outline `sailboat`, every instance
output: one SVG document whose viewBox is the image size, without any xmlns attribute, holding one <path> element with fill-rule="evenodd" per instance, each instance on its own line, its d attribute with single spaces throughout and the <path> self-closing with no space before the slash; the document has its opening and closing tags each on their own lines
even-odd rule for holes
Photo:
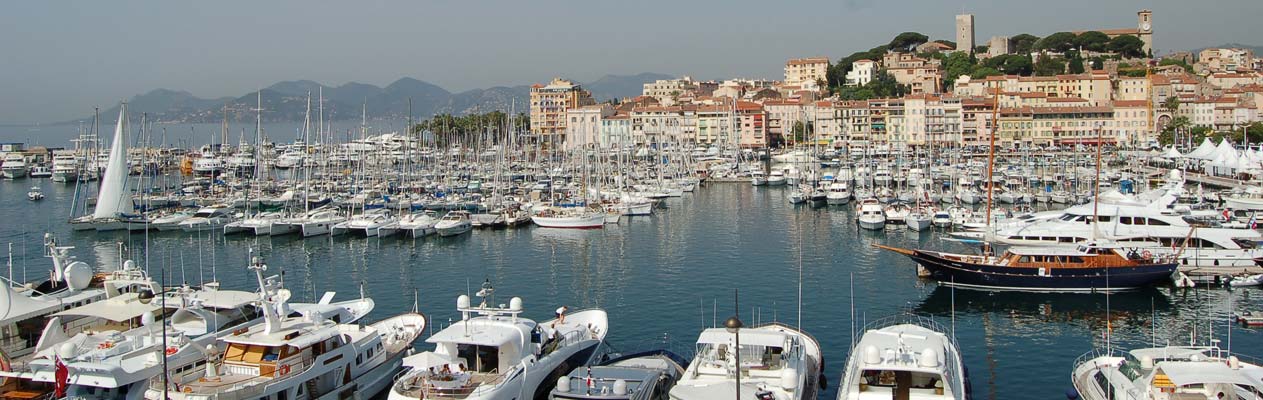
<svg viewBox="0 0 1263 400">
<path fill-rule="evenodd" d="M 106 231 L 127 229 L 128 222 L 143 217 L 134 214 L 134 206 L 127 185 L 127 177 L 129 170 L 127 163 L 127 136 L 124 130 L 126 125 L 126 103 L 121 103 L 119 115 L 104 174 L 101 179 L 97 200 L 93 213 L 71 220 L 72 229 L 79 230 L 94 229 L 98 231 Z"/>
</svg>

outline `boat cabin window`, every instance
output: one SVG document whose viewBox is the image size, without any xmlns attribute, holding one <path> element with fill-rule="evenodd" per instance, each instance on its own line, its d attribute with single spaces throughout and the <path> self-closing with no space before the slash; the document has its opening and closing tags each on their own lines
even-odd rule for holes
<svg viewBox="0 0 1263 400">
<path fill-rule="evenodd" d="M 901 393 L 914 393 L 935 392 L 943 386 L 941 375 L 933 372 L 923 372 L 888 370 L 866 370 L 862 372 L 861 385 L 861 391 L 874 391 L 878 388 L 891 391 L 897 395 Z"/>
<path fill-rule="evenodd" d="M 1030 256 L 1020 256 L 1018 260 L 1018 262 L 1023 263 L 1028 263 L 1032 260 L 1030 260 Z"/>
<path fill-rule="evenodd" d="M 1251 249 L 1255 248 L 1257 243 L 1252 240 L 1240 238 L 1234 238 L 1233 241 L 1235 243 L 1243 249 Z"/>
<path fill-rule="evenodd" d="M 464 360 L 467 366 L 472 366 L 471 370 L 481 373 L 488 373 L 497 369 L 499 365 L 498 357 L 499 353 L 498 347 L 490 346 L 481 346 L 469 344 L 459 344 L 457 350 L 458 358 Z"/>
</svg>

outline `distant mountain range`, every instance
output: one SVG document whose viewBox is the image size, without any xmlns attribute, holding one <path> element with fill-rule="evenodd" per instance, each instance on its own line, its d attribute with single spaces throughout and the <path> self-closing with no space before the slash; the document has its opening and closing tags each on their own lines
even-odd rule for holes
<svg viewBox="0 0 1263 400">
<path fill-rule="evenodd" d="M 412 115 L 419 120 L 439 113 L 463 114 L 500 110 L 507 111 L 515 105 L 518 112 L 528 112 L 530 86 L 526 85 L 508 87 L 500 86 L 454 93 L 431 83 L 404 77 L 384 87 L 353 82 L 334 87 L 308 80 L 282 81 L 260 90 L 264 122 L 291 122 L 303 120 L 307 106 L 307 94 L 311 94 L 312 119 L 314 124 L 318 117 L 317 95 L 323 88 L 324 118 L 328 120 L 359 120 L 363 106 L 370 119 L 402 119 L 408 116 L 408 99 L 412 99 Z M 144 112 L 154 121 L 181 123 L 212 123 L 221 121 L 225 114 L 231 122 L 254 121 L 257 93 L 252 92 L 236 97 L 205 99 L 184 91 L 157 89 L 134 97 L 128 101 L 130 118 L 136 119 Z M 599 101 L 640 95 L 644 83 L 673 78 L 669 74 L 643 73 L 635 75 L 607 75 L 593 82 L 582 84 Z M 119 110 L 117 106 L 101 111 L 102 120 L 112 120 Z M 92 120 L 90 115 L 82 120 Z"/>
</svg>

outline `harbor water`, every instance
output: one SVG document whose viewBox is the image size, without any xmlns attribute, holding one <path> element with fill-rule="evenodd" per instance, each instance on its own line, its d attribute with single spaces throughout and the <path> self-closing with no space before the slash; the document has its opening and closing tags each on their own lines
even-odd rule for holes
<svg viewBox="0 0 1263 400">
<path fill-rule="evenodd" d="M 496 285 L 497 302 L 506 303 L 512 295 L 524 298 L 526 318 L 549 319 L 557 306 L 606 308 L 610 316 L 609 346 L 628 351 L 665 340 L 689 350 L 702 328 L 719 324 L 734 313 L 734 290 L 739 290 L 739 317 L 748 324 L 776 321 L 798 324 L 822 344 L 829 387 L 819 398 L 832 399 L 856 329 L 868 320 L 908 310 L 929 316 L 954 329 L 971 377 L 974 399 L 1065 399 L 1072 363 L 1080 354 L 1105 345 L 1108 330 L 1115 348 L 1187 343 L 1194 333 L 1201 342 L 1212 336 L 1244 355 L 1263 355 L 1263 333 L 1231 324 L 1230 313 L 1263 308 L 1261 289 L 1176 289 L 1165 287 L 1119 294 L 1019 294 L 954 290 L 917 278 L 915 264 L 900 255 L 875 249 L 872 244 L 964 251 L 971 250 L 934 232 L 916 233 L 894 225 L 883 232 L 859 231 L 851 206 L 813 207 L 788 203 L 786 188 L 754 187 L 744 183 L 710 184 L 680 198 L 671 198 L 653 216 L 624 218 L 620 224 L 596 230 L 556 230 L 537 227 L 475 231 L 469 235 L 441 238 L 279 237 L 223 236 L 220 232 L 74 233 L 66 223 L 75 187 L 41 180 L 0 181 L 0 248 L 12 242 L 12 275 L 16 281 L 29 281 L 48 274 L 50 262 L 42 256 L 41 235 L 50 231 L 81 260 L 103 269 L 116 268 L 123 259 L 132 259 L 169 285 L 218 281 L 226 288 L 252 289 L 254 277 L 245 268 L 252 254 L 262 257 L 272 274 L 281 274 L 297 301 L 315 301 L 326 291 L 336 291 L 340 299 L 371 296 L 378 306 L 368 320 L 382 319 L 418 306 L 436 330 L 457 317 L 456 296 L 474 292 L 485 279 Z M 43 187 L 46 200 L 29 202 L 25 193 L 34 183 Z"/>
</svg>

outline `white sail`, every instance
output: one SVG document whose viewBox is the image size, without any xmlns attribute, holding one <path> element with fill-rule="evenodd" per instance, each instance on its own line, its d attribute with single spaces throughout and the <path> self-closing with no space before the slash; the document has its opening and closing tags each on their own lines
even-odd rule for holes
<svg viewBox="0 0 1263 400">
<path fill-rule="evenodd" d="M 128 169 L 127 162 L 127 142 L 124 131 L 125 124 L 126 102 L 120 106 L 120 112 L 106 168 L 101 180 L 97 203 L 93 215 L 93 219 L 115 218 L 133 211 L 133 206 L 126 189 Z"/>
</svg>

